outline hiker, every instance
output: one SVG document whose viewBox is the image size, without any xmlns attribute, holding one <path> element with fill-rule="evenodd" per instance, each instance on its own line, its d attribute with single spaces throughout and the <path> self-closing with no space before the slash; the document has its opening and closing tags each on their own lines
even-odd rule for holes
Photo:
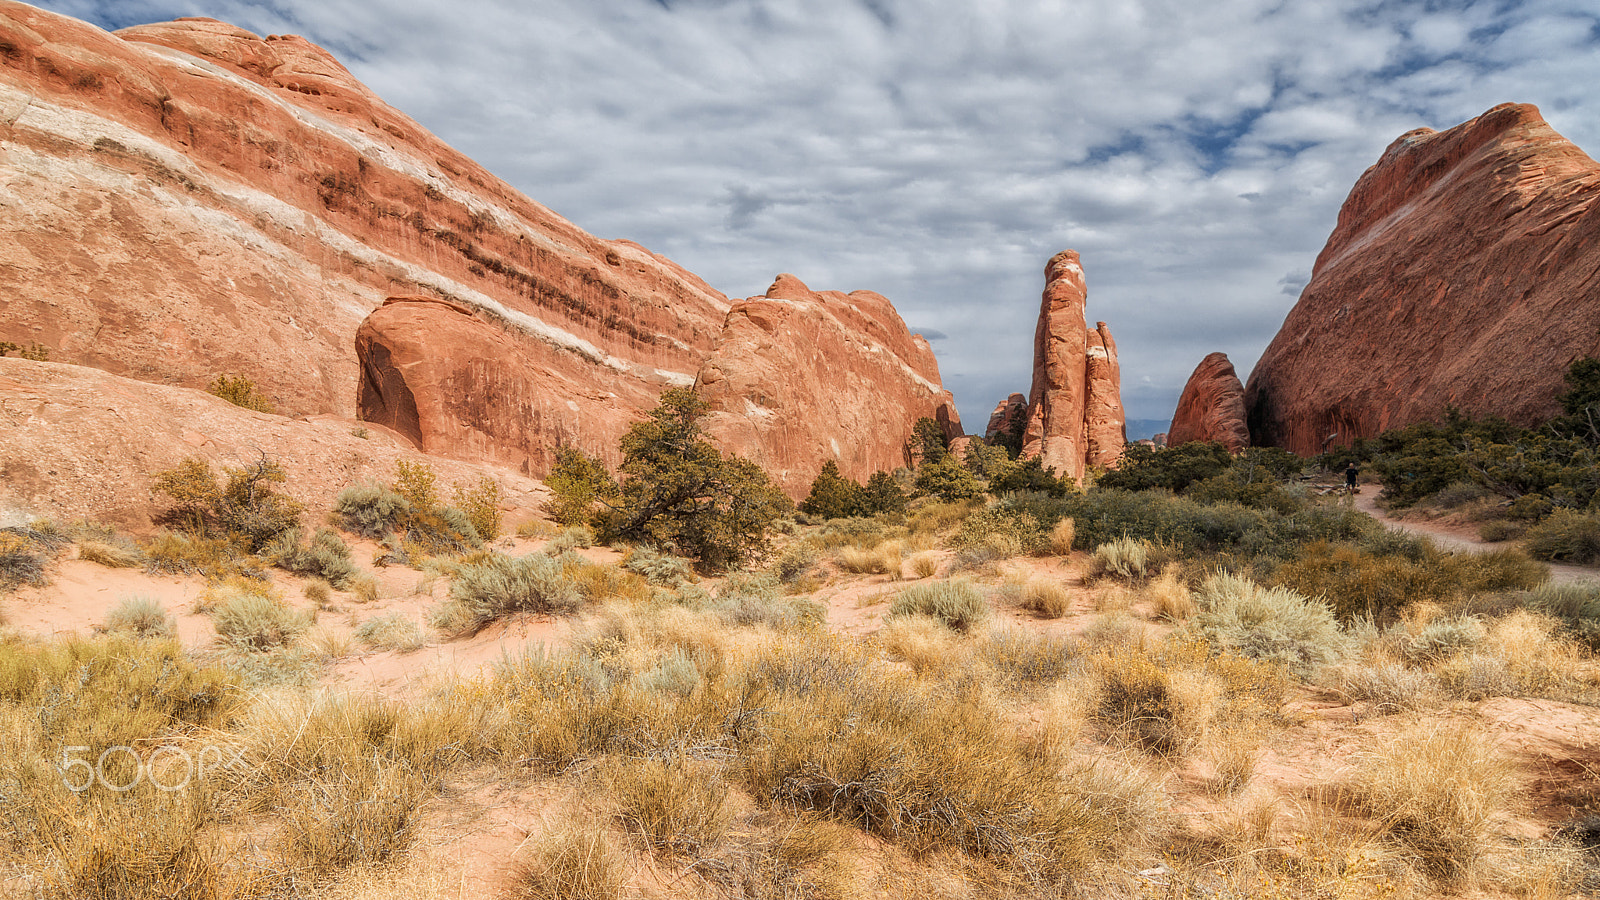
<svg viewBox="0 0 1600 900">
<path fill-rule="evenodd" d="M 1357 479 L 1359 471 L 1353 461 L 1349 463 L 1345 472 L 1347 488 L 1350 493 L 1356 493 L 1357 489 Z"/>
</svg>

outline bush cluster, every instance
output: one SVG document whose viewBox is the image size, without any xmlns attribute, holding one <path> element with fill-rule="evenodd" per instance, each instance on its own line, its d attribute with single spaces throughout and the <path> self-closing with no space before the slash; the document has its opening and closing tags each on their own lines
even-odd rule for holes
<svg viewBox="0 0 1600 900">
<path fill-rule="evenodd" d="M 654 545 L 684 555 L 708 571 L 722 571 L 768 555 L 771 531 L 780 519 L 794 509 L 790 501 L 753 462 L 734 456 L 725 456 L 707 441 L 703 423 L 709 407 L 689 388 L 672 388 L 662 394 L 661 403 L 622 437 L 621 483 L 612 479 L 600 462 L 573 448 L 561 452 L 547 482 L 556 498 L 552 509 L 559 515 L 589 522 L 603 541 Z"/>
</svg>

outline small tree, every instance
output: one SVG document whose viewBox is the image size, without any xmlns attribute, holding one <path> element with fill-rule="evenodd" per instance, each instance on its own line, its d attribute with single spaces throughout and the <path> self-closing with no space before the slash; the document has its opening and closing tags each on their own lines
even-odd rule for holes
<svg viewBox="0 0 1600 900">
<path fill-rule="evenodd" d="M 602 461 L 574 447 L 566 446 L 557 450 L 555 464 L 544 481 L 554 496 L 546 508 L 554 520 L 562 524 L 572 526 L 589 524 L 594 514 L 595 503 L 600 500 L 615 499 L 617 487 Z"/>
<path fill-rule="evenodd" d="M 775 521 L 794 507 L 757 466 L 738 457 L 724 457 L 706 440 L 701 422 L 708 407 L 690 388 L 672 388 L 663 393 L 660 403 L 645 420 L 634 424 L 620 442 L 624 455 L 621 484 L 589 482 L 604 505 L 592 520 L 603 541 L 625 540 L 672 548 L 696 560 L 703 570 L 719 571 L 764 555 L 769 547 L 768 531 Z M 557 504 L 574 500 L 557 492 Z"/>
<path fill-rule="evenodd" d="M 948 455 L 935 462 L 922 466 L 918 471 L 915 486 L 919 493 L 938 497 L 943 500 L 950 501 L 974 498 L 982 493 L 982 486 L 969 470 Z"/>
<path fill-rule="evenodd" d="M 869 513 L 866 492 L 861 485 L 842 476 L 835 461 L 828 460 L 812 484 L 810 494 L 799 506 L 800 511 L 827 519 L 865 515 Z"/>
<path fill-rule="evenodd" d="M 908 499 L 905 492 L 890 472 L 878 471 L 871 476 L 864 490 L 865 507 L 870 514 L 901 512 L 906 509 Z"/>
<path fill-rule="evenodd" d="M 1009 461 L 990 479 L 989 492 L 995 494 L 1015 491 L 1034 492 L 1043 492 L 1055 497 L 1065 496 L 1070 490 L 1069 481 L 1056 477 L 1054 469 L 1044 469 L 1041 457 L 1035 457 L 1025 460 Z"/>
<path fill-rule="evenodd" d="M 931 417 L 921 417 L 914 423 L 911 444 L 912 453 L 919 467 L 944 459 L 948 454 L 949 442 L 942 427 Z"/>
<path fill-rule="evenodd" d="M 281 465 L 263 455 L 256 463 L 241 468 L 225 467 L 226 484 L 219 484 L 208 463 L 196 458 L 186 458 L 176 468 L 156 474 L 155 490 L 172 498 L 175 504 L 171 514 L 197 535 L 216 532 L 242 540 L 252 552 L 258 551 L 276 536 L 298 525 L 303 508 L 297 501 L 276 492 L 273 485 L 285 483 L 286 475 Z"/>
</svg>

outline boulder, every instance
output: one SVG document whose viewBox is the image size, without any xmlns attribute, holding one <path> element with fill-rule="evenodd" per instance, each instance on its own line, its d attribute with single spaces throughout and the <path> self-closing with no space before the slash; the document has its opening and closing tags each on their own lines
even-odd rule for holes
<svg viewBox="0 0 1600 900">
<path fill-rule="evenodd" d="M 1080 481 L 1089 465 L 1108 466 L 1120 457 L 1125 441 L 1125 420 L 1120 399 L 1120 374 L 1115 344 L 1103 322 L 1088 330 L 1085 315 L 1087 293 L 1083 270 L 1077 252 L 1066 249 L 1052 258 L 1045 268 L 1046 284 L 1036 331 L 1032 388 L 1029 396 L 1022 454 L 1024 458 L 1040 457 L 1044 466 L 1062 477 Z"/>
<path fill-rule="evenodd" d="M 1532 105 L 1505 104 L 1443 132 L 1419 129 L 1400 136 L 1357 182 L 1341 209 L 1336 227 L 1318 258 L 1310 281 L 1249 377 L 1245 399 L 1252 442 L 1309 454 L 1411 423 L 1438 418 L 1451 406 L 1476 416 L 1497 415 L 1526 426 L 1559 413 L 1564 372 L 1574 359 L 1600 354 L 1600 165 L 1550 127 Z"/>
<path fill-rule="evenodd" d="M 1192 441 L 1218 441 L 1234 453 L 1249 446 L 1250 438 L 1247 426 L 1243 386 L 1225 352 L 1214 352 L 1205 357 L 1189 378 L 1180 397 L 1171 425 L 1165 439 L 1175 446 Z"/>
</svg>

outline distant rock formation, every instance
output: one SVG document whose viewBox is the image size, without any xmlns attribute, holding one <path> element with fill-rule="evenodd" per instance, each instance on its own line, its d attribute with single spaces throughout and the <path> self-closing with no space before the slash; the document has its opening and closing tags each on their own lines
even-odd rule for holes
<svg viewBox="0 0 1600 900">
<path fill-rule="evenodd" d="M 1110 466 L 1120 455 L 1125 444 L 1125 417 L 1120 398 L 1120 373 L 1115 344 L 1104 322 L 1089 330 L 1085 315 L 1087 293 L 1083 270 L 1077 252 L 1066 249 L 1052 258 L 1045 268 L 1046 284 L 1036 331 L 1032 389 L 1029 396 L 1022 454 L 1025 458 L 1040 457 L 1046 468 L 1053 468 L 1059 476 L 1081 480 L 1088 466 Z"/>
<path fill-rule="evenodd" d="M 47 345 L 54 359 L 156 383 L 203 387 L 220 373 L 247 376 L 287 415 L 366 416 L 393 428 L 430 454 L 496 462 L 543 476 L 558 444 L 573 444 L 616 463 L 616 438 L 670 386 L 703 385 L 718 412 L 717 437 L 773 467 L 786 486 L 809 482 L 826 457 L 854 476 L 902 463 L 905 432 L 920 415 L 941 416 L 947 429 L 960 430 L 927 344 L 911 336 L 886 299 L 867 294 L 761 298 L 736 304 L 675 264 L 630 242 L 597 239 L 516 191 L 376 97 L 325 51 L 296 36 L 259 36 L 212 19 L 188 19 L 109 32 L 10 0 L 0 2 L 0 296 L 6 297 L 0 340 Z"/>
<path fill-rule="evenodd" d="M 714 348 L 697 375 L 696 389 L 711 407 L 706 427 L 714 442 L 759 464 L 793 497 L 803 498 L 826 461 L 836 462 L 842 475 L 864 483 L 874 473 L 908 465 L 907 449 L 916 419 L 935 418 L 949 439 L 963 434 L 951 393 L 942 388 L 937 364 L 927 340 L 910 333 L 889 300 L 871 291 L 813 291 L 793 275 L 784 274 L 762 295 L 733 304 Z"/>
<path fill-rule="evenodd" d="M 1013 432 L 1020 433 L 1026 428 L 1028 406 L 1027 397 L 1020 393 L 1013 393 L 997 404 L 989 419 L 983 437 L 991 440 L 997 435 Z"/>
<path fill-rule="evenodd" d="M 1214 352 L 1205 357 L 1192 374 L 1184 388 L 1166 438 L 1174 446 L 1193 441 L 1219 441 L 1234 453 L 1249 446 L 1250 438 L 1247 426 L 1243 386 L 1226 354 Z"/>
<path fill-rule="evenodd" d="M 1252 442 L 1310 454 L 1394 427 L 1440 417 L 1449 405 L 1475 415 L 1498 415 L 1524 425 L 1561 412 L 1556 400 L 1570 361 L 1600 350 L 1600 165 L 1548 126 L 1533 105 L 1504 104 L 1444 132 L 1420 129 L 1402 135 L 1358 181 L 1340 211 L 1337 226 L 1318 258 L 1310 282 L 1249 378 L 1246 399 Z"/>
</svg>

